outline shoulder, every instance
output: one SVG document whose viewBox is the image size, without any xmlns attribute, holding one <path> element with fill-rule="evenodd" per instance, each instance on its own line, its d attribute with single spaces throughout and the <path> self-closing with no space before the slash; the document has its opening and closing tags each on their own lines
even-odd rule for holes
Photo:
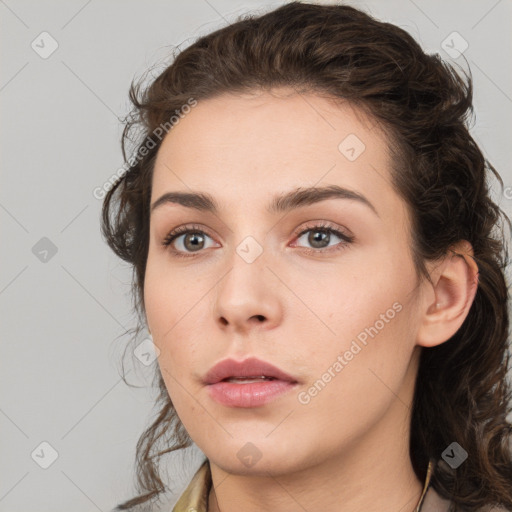
<svg viewBox="0 0 512 512">
<path fill-rule="evenodd" d="M 208 459 L 205 459 L 196 470 L 189 482 L 184 486 L 187 487 L 178 494 L 167 491 L 159 494 L 158 501 L 152 500 L 134 506 L 127 509 L 122 509 L 118 506 L 108 512 L 177 512 L 188 511 L 193 509 L 197 512 L 206 512 L 206 505 L 211 484 L 211 473 Z"/>
<path fill-rule="evenodd" d="M 432 486 L 429 486 L 425 495 L 424 501 L 420 510 L 420 512 L 453 512 L 454 508 L 451 500 L 444 499 L 438 494 Z M 479 509 L 479 512 L 512 512 L 512 509 L 497 506 L 488 505 Z"/>
</svg>

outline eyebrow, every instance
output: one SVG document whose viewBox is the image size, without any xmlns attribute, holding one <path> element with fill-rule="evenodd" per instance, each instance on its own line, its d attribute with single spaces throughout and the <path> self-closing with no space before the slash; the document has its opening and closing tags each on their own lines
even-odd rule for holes
<svg viewBox="0 0 512 512">
<path fill-rule="evenodd" d="M 347 199 L 356 201 L 367 206 L 380 218 L 379 214 L 373 204 L 363 195 L 355 191 L 351 190 L 335 185 L 321 187 L 316 187 L 298 188 L 289 192 L 275 196 L 267 207 L 267 211 L 271 214 L 284 213 L 294 209 L 314 204 L 329 199 Z M 176 191 L 165 193 L 152 204 L 150 211 L 152 213 L 160 206 L 170 203 L 182 205 L 182 206 L 200 211 L 217 214 L 219 210 L 218 204 L 210 194 L 202 192 L 182 192 Z"/>
</svg>

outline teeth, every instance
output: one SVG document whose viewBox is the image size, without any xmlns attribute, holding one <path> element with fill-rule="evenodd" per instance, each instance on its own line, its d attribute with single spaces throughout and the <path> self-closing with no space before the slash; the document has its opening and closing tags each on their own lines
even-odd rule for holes
<svg viewBox="0 0 512 512">
<path fill-rule="evenodd" d="M 257 376 L 255 377 L 248 377 L 234 378 L 230 378 L 225 380 L 226 382 L 243 383 L 249 383 L 260 382 L 263 380 L 275 380 L 274 378 L 262 376 Z"/>
</svg>

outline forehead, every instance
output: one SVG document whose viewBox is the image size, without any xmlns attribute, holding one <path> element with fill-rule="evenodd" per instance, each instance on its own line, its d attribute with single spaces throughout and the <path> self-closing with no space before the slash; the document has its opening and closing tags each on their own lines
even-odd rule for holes
<svg viewBox="0 0 512 512">
<path fill-rule="evenodd" d="M 390 183 L 391 166 L 386 135 L 381 125 L 347 102 L 337 101 L 311 93 L 296 93 L 293 89 L 281 88 L 270 91 L 244 94 L 225 94 L 206 100 L 200 100 L 169 132 L 162 143 L 156 160 L 153 179 L 153 197 L 169 190 L 207 190 L 222 203 L 237 202 L 242 195 L 249 200 L 259 198 L 267 202 L 270 194 L 295 187 L 335 184 L 362 192 L 375 204 L 380 202 L 382 211 L 394 206 L 389 203 L 398 200 Z"/>
</svg>

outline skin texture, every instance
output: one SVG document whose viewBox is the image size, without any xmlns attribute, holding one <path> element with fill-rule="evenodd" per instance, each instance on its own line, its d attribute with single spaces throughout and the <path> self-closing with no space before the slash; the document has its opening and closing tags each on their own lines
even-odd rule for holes
<svg viewBox="0 0 512 512">
<path fill-rule="evenodd" d="M 413 511 L 424 485 L 416 478 L 409 457 L 409 420 L 420 351 L 448 340 L 462 324 L 476 292 L 476 270 L 467 241 L 456 248 L 469 256 L 450 256 L 429 266 L 434 285 L 418 279 L 412 263 L 409 213 L 404 203 L 391 186 L 387 140 L 379 125 L 346 103 L 336 105 L 326 98 L 282 88 L 267 92 L 223 96 L 199 102 L 165 137 L 155 165 L 151 203 L 169 191 L 203 191 L 212 195 L 220 207 L 216 215 L 168 203 L 154 210 L 150 224 L 150 239 L 144 295 L 149 329 L 160 352 L 158 362 L 171 399 L 191 438 L 210 460 L 214 490 L 209 495 L 209 510 L 227 512 L 273 510 L 284 512 L 303 510 L 344 511 Z M 226 407 L 211 399 L 201 379 L 213 365 L 229 356 L 239 360 L 252 356 L 271 362 L 300 381 L 298 388 L 263 406 L 251 408 Z M 333 198 L 284 213 L 270 214 L 265 209 L 273 196 L 300 187 L 319 187 L 335 184 L 365 195 L 379 214 L 358 201 Z M 358 335 L 383 316 L 389 320 L 367 342 L 306 405 L 298 400 L 349 348 Z M 166 248 L 161 243 L 172 229 L 189 224 L 198 225 L 206 234 L 196 253 L 184 234 Z M 338 251 L 343 241 L 334 234 L 322 245 L 313 245 L 319 222 L 354 237 Z M 264 252 L 250 264 L 235 251 L 248 235 L 254 238 Z M 365 144 L 365 150 L 352 162 L 337 146 L 351 133 Z M 249 441 L 260 460 L 249 467 L 236 455 Z M 171 248 L 194 256 L 179 258 L 172 254 Z M 389 319 L 393 304 L 401 310 Z M 299 238 L 298 233 L 310 227 L 314 229 Z"/>
</svg>

